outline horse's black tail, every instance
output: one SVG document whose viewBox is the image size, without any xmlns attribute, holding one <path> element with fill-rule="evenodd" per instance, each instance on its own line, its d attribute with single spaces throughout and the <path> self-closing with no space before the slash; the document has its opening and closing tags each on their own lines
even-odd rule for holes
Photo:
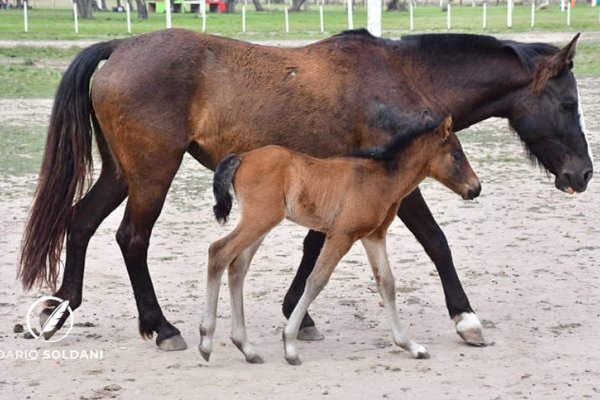
<svg viewBox="0 0 600 400">
<path fill-rule="evenodd" d="M 235 154 L 231 154 L 227 156 L 220 162 L 215 171 L 213 181 L 213 191 L 216 202 L 216 204 L 213 208 L 214 214 L 218 222 L 222 224 L 226 223 L 232 207 L 232 196 L 230 192 L 230 188 L 232 184 L 235 173 L 241 162 L 241 157 Z"/>
<path fill-rule="evenodd" d="M 93 108 L 90 96 L 90 82 L 99 63 L 109 57 L 118 44 L 118 40 L 92 45 L 78 54 L 68 68 L 63 76 L 57 91 L 52 111 L 39 179 L 34 201 L 24 233 L 18 275 L 26 289 L 30 289 L 35 283 L 46 283 L 54 290 L 59 272 L 59 261 L 65 237 L 72 221 L 73 205 L 85 194 L 92 168 L 92 130 Z"/>
</svg>

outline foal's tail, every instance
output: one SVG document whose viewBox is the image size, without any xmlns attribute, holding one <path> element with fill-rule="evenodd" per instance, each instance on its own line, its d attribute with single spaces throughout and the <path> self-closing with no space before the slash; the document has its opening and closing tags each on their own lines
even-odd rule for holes
<svg viewBox="0 0 600 400">
<path fill-rule="evenodd" d="M 72 219 L 73 204 L 85 194 L 92 169 L 92 119 L 96 126 L 90 94 L 90 84 L 92 76 L 101 60 L 107 59 L 116 47 L 117 41 L 94 44 L 77 55 L 63 76 L 57 91 L 51 115 L 47 139 L 37 188 L 23 238 L 18 274 L 26 290 L 37 284 L 45 283 L 54 290 L 59 273 L 59 262 L 64 240 Z"/>
<path fill-rule="evenodd" d="M 232 207 L 232 197 L 230 190 L 236 171 L 241 162 L 241 156 L 234 154 L 230 154 L 220 162 L 215 171 L 213 181 L 213 191 L 216 202 L 216 204 L 213 208 L 214 214 L 218 222 L 222 224 L 226 223 Z"/>
</svg>

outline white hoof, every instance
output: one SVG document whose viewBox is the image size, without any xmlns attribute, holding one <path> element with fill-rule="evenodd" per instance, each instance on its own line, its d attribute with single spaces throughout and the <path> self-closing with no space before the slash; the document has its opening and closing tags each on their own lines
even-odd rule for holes
<svg viewBox="0 0 600 400">
<path fill-rule="evenodd" d="M 314 326 L 310 326 L 303 328 L 298 331 L 297 339 L 299 340 L 306 341 L 319 341 L 324 339 L 324 335 L 322 335 L 318 329 Z"/>
<path fill-rule="evenodd" d="M 483 336 L 483 327 L 476 314 L 468 312 L 463 312 L 453 318 L 458 335 L 467 343 L 471 345 L 480 347 L 482 346 L 486 346 L 487 344 Z"/>
</svg>

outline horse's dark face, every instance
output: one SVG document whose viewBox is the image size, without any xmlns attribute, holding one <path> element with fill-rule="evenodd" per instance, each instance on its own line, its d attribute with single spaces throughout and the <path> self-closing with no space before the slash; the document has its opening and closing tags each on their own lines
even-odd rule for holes
<svg viewBox="0 0 600 400">
<path fill-rule="evenodd" d="M 537 80 L 533 86 L 521 90 L 510 115 L 510 122 L 526 145 L 532 156 L 555 177 L 555 184 L 558 189 L 571 193 L 584 191 L 593 174 L 593 166 L 590 149 L 585 136 L 585 126 L 575 79 L 571 71 L 574 42 L 571 54 L 565 54 L 567 47 L 549 60 L 548 67 L 540 67 Z M 544 72 L 544 68 L 552 68 L 552 73 Z"/>
</svg>

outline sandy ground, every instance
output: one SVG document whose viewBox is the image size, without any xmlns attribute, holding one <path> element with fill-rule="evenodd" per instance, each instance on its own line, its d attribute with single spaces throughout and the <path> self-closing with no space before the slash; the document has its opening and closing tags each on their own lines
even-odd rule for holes
<svg viewBox="0 0 600 400">
<path fill-rule="evenodd" d="M 460 134 L 466 151 L 484 186 L 479 200 L 466 203 L 436 183 L 426 182 L 422 190 L 448 237 L 463 284 L 486 329 L 487 348 L 473 348 L 462 343 L 447 316 L 437 273 L 414 238 L 398 221 L 390 231 L 389 252 L 396 273 L 400 314 L 411 336 L 426 346 L 433 358 L 417 361 L 393 345 L 363 249 L 357 244 L 339 266 L 329 284 L 310 310 L 327 339 L 298 345 L 304 365 L 292 368 L 283 360 L 281 301 L 300 259 L 304 230 L 286 222 L 274 230 L 260 249 L 250 270 L 246 288 L 246 313 L 250 337 L 267 363 L 249 366 L 228 339 L 230 324 L 228 292 L 223 285 L 215 347 L 210 363 L 203 362 L 198 352 L 198 328 L 203 304 L 208 244 L 233 229 L 235 219 L 225 227 L 218 226 L 212 217 L 211 173 L 186 158 L 154 232 L 149 258 L 154 283 L 166 316 L 181 330 L 190 347 L 185 351 L 165 354 L 150 341 L 142 341 L 137 332 L 137 314 L 128 278 L 114 237 L 123 209 L 116 210 L 100 227 L 88 250 L 83 306 L 72 316 L 76 324 L 70 335 L 57 344 L 27 339 L 13 331 L 14 324 L 24 324 L 28 308 L 42 293 L 24 293 L 15 277 L 20 240 L 36 178 L 34 174 L 17 178 L 0 171 L 0 269 L 4 282 L 0 289 L 0 399 L 139 399 L 179 398 L 304 399 L 308 398 L 363 399 L 387 398 L 398 399 L 567 399 L 600 398 L 600 280 L 598 270 L 600 263 L 600 185 L 595 181 L 587 192 L 572 197 L 556 190 L 551 180 L 527 162 L 519 141 L 510 133 L 504 120 L 490 120 Z M 0 101 L 0 127 L 45 123 L 52 103 L 47 100 L 21 101 Z M 592 148 L 600 155 L 600 79 L 584 79 L 580 84 Z M 84 359 L 81 355 L 102 351 L 102 359 Z M 30 357 L 17 358 L 17 351 L 26 352 Z"/>
</svg>

